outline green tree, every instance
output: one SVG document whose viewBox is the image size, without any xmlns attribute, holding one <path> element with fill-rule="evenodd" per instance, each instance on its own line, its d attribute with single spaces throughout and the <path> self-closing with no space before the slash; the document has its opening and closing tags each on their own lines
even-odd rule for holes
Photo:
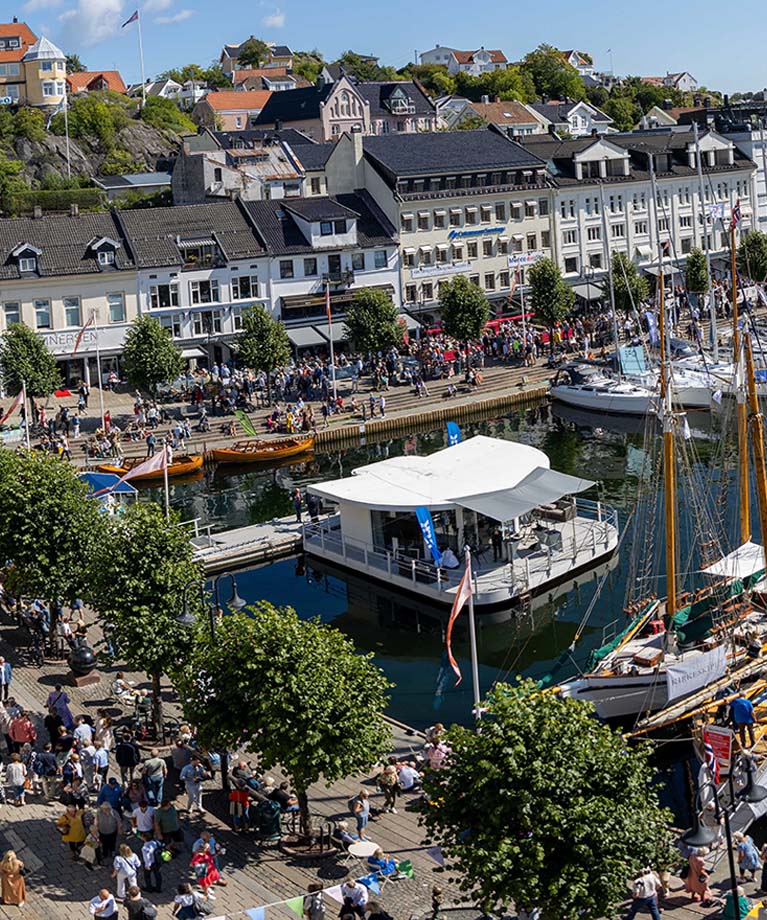
<svg viewBox="0 0 767 920">
<path fill-rule="evenodd" d="M 10 585 L 16 593 L 56 601 L 72 601 L 79 596 L 84 596 L 88 579 L 87 564 L 98 544 L 103 544 L 103 516 L 98 513 L 97 503 L 86 499 L 86 487 L 70 464 L 61 462 L 50 454 L 33 451 L 19 453 L 3 450 L 0 454 L 0 507 L 4 508 L 0 520 L 0 554 L 4 560 L 11 560 Z"/>
<path fill-rule="evenodd" d="M 486 297 L 480 288 L 463 275 L 457 275 L 449 282 L 445 284 L 439 294 L 440 312 L 443 328 L 448 335 L 462 341 L 475 339 L 481 336 L 490 317 L 490 310 Z"/>
<path fill-rule="evenodd" d="M 224 72 L 222 65 L 218 61 L 213 61 L 210 66 L 203 71 L 203 78 L 209 87 L 213 89 L 222 89 L 231 88 L 232 84 L 231 80 L 228 75 Z"/>
<path fill-rule="evenodd" d="M 270 52 L 268 45 L 261 40 L 255 38 L 251 38 L 243 44 L 238 53 L 237 60 L 238 67 L 249 67 L 258 68 L 268 60 Z"/>
<path fill-rule="evenodd" d="M 390 741 L 389 730 L 382 717 L 391 685 L 372 661 L 372 654 L 358 655 L 351 640 L 335 629 L 316 620 L 301 620 L 292 608 L 277 608 L 264 600 L 245 613 L 222 617 L 213 644 L 200 628 L 200 637 L 177 683 L 185 716 L 195 724 L 201 743 L 213 747 L 234 748 L 242 744 L 258 755 L 262 770 L 280 766 L 290 777 L 299 801 L 302 833 L 310 833 L 308 789 L 322 779 L 328 786 L 345 777 L 368 768 L 387 752 Z"/>
<path fill-rule="evenodd" d="M 410 64 L 401 72 L 404 77 L 418 80 L 427 91 L 433 96 L 451 95 L 456 92 L 456 81 L 444 65 L 433 64 L 417 65 Z"/>
<path fill-rule="evenodd" d="M 686 286 L 688 291 L 694 294 L 699 295 L 707 290 L 709 281 L 708 276 L 707 261 L 705 255 L 701 249 L 695 247 L 691 251 L 686 260 Z"/>
<path fill-rule="evenodd" d="M 613 915 L 618 903 L 626 897 L 626 876 L 653 860 L 664 846 L 673 815 L 659 804 L 648 745 L 627 747 L 619 733 L 595 720 L 591 705 L 539 692 L 535 684 L 527 681 L 515 686 L 497 685 L 487 700 L 488 718 L 483 719 L 481 732 L 458 726 L 447 733 L 451 751 L 449 769 L 426 773 L 424 784 L 433 807 L 425 809 L 425 823 L 431 837 L 442 847 L 448 870 L 459 875 L 461 887 L 488 910 L 500 903 L 540 908 L 542 920 L 592 920 Z"/>
<path fill-rule="evenodd" d="M 3 202 L 4 210 L 7 206 L 5 198 L 12 193 L 29 190 L 29 186 L 22 176 L 23 163 L 19 160 L 9 158 L 0 151 L 0 196 Z"/>
<path fill-rule="evenodd" d="M 87 71 L 87 68 L 76 53 L 66 55 L 66 73 L 78 73 Z"/>
<path fill-rule="evenodd" d="M 46 130 L 45 117 L 40 110 L 27 107 L 21 107 L 17 112 L 14 119 L 14 132 L 17 137 L 24 138 L 32 142 L 40 142 L 44 140 L 46 136 Z"/>
<path fill-rule="evenodd" d="M 49 396 L 61 384 L 61 374 L 55 358 L 48 349 L 43 339 L 23 323 L 11 323 L 0 337 L 0 376 L 7 391 L 17 395 L 25 384 L 29 399 Z"/>
<path fill-rule="evenodd" d="M 350 50 L 343 53 L 336 63 L 342 65 L 345 72 L 360 82 L 366 82 L 375 81 L 381 78 L 381 69 L 377 63 L 370 61 L 363 60 L 359 55 Z"/>
<path fill-rule="evenodd" d="M 613 127 L 619 131 L 631 131 L 641 118 L 641 108 L 628 97 L 619 97 L 610 98 L 602 108 L 613 120 Z"/>
<path fill-rule="evenodd" d="M 141 110 L 140 117 L 144 122 L 159 129 L 168 129 L 178 133 L 196 133 L 196 126 L 189 116 L 183 112 L 173 100 L 154 96 L 150 96 Z"/>
<path fill-rule="evenodd" d="M 759 231 L 750 231 L 743 239 L 738 248 L 738 262 L 739 270 L 746 276 L 757 282 L 761 283 L 767 280 L 767 235 Z"/>
<path fill-rule="evenodd" d="M 114 108 L 98 93 L 82 93 L 70 101 L 67 115 L 70 138 L 83 139 L 97 142 L 102 149 L 109 149 L 113 144 L 118 128 L 116 121 Z M 65 133 L 64 113 L 57 113 L 51 120 L 51 130 L 59 136 Z"/>
<path fill-rule="evenodd" d="M 13 116 L 9 109 L 5 106 L 0 108 L 0 141 L 6 142 L 12 139 L 14 135 L 14 121 Z"/>
<path fill-rule="evenodd" d="M 139 316 L 133 322 L 127 333 L 123 353 L 123 366 L 131 387 L 144 387 L 155 396 L 158 384 L 173 381 L 183 370 L 183 360 L 180 349 L 173 343 L 170 330 L 162 326 L 156 318 L 149 316 Z"/>
<path fill-rule="evenodd" d="M 450 128 L 443 129 L 445 130 L 460 131 L 467 130 L 475 130 L 487 127 L 488 122 L 484 117 L 475 112 L 470 111 L 465 115 Z"/>
<path fill-rule="evenodd" d="M 324 65 L 323 55 L 317 50 L 307 52 L 294 52 L 292 72 L 294 76 L 301 77 L 311 83 L 315 83 Z"/>
<path fill-rule="evenodd" d="M 142 163 L 134 159 L 131 153 L 127 150 L 117 147 L 112 147 L 102 162 L 99 172 L 103 175 L 107 176 L 124 175 L 140 172 L 142 168 Z"/>
<path fill-rule="evenodd" d="M 547 44 L 542 44 L 526 55 L 521 64 L 521 70 L 530 76 L 537 94 L 552 99 L 565 99 L 579 100 L 585 98 L 585 87 L 577 70 L 567 62 L 561 52 L 556 48 Z"/>
<path fill-rule="evenodd" d="M 271 316 L 266 308 L 259 304 L 254 304 L 242 312 L 242 330 L 237 339 L 238 357 L 244 366 L 257 371 L 263 371 L 267 377 L 267 394 L 271 397 L 271 375 L 274 370 L 288 362 L 291 356 L 291 347 L 289 338 L 282 323 Z"/>
<path fill-rule="evenodd" d="M 167 521 L 163 509 L 154 502 L 134 502 L 123 515 L 110 517 L 105 524 L 106 532 L 93 551 L 88 570 L 90 585 L 89 598 L 104 625 L 109 624 L 116 650 L 131 668 L 146 672 L 152 678 L 155 727 L 162 729 L 162 698 L 160 681 L 163 673 L 173 674 L 184 665 L 191 640 L 188 630 L 177 622 L 176 617 L 183 612 L 184 588 L 189 585 L 189 604 L 194 611 L 199 611 L 198 600 L 199 592 L 193 587 L 203 579 L 202 566 L 192 560 L 193 550 L 188 531 L 180 526 L 175 513 Z"/>
<path fill-rule="evenodd" d="M 649 293 L 649 286 L 645 277 L 639 274 L 636 264 L 623 252 L 615 252 L 612 257 L 612 270 L 616 311 L 622 310 L 628 313 L 638 309 L 642 301 L 646 299 Z M 609 279 L 606 278 L 603 284 L 603 294 L 606 299 L 610 298 Z"/>
<path fill-rule="evenodd" d="M 553 330 L 554 324 L 566 318 L 573 308 L 575 297 L 573 290 L 565 282 L 556 263 L 546 257 L 533 264 L 528 271 L 528 279 L 530 286 L 530 305 L 537 319 L 548 325 L 550 336 L 550 348 L 553 354 Z"/>
<path fill-rule="evenodd" d="M 399 322 L 399 313 L 390 296 L 382 290 L 373 288 L 365 288 L 357 291 L 352 302 L 347 309 L 345 331 L 347 336 L 353 344 L 355 349 L 364 353 L 389 350 L 392 346 L 401 346 L 403 339 L 403 330 Z"/>
</svg>

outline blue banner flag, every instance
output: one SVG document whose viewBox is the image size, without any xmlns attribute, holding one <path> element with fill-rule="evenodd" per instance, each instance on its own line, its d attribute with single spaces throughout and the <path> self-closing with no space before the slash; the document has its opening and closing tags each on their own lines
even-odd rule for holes
<svg viewBox="0 0 767 920">
<path fill-rule="evenodd" d="M 461 443 L 462 437 L 460 428 L 457 423 L 450 421 L 447 424 L 448 446 L 453 446 Z"/>
<path fill-rule="evenodd" d="M 645 317 L 648 327 L 648 332 L 649 342 L 652 347 L 657 347 L 660 343 L 660 338 L 657 320 L 657 318 L 654 312 L 649 310 L 645 312 Z"/>
<path fill-rule="evenodd" d="M 439 566 L 441 562 L 441 554 L 438 548 L 435 530 L 431 514 L 428 508 L 424 506 L 420 506 L 416 508 L 416 514 L 422 533 L 424 541 L 433 558 L 435 565 Z"/>
</svg>

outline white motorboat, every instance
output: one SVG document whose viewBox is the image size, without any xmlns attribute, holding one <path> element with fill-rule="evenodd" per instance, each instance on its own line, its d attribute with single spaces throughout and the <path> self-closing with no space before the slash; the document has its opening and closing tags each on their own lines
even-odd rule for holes
<svg viewBox="0 0 767 920">
<path fill-rule="evenodd" d="M 594 366 L 582 364 L 568 364 L 558 371 L 552 383 L 550 392 L 553 399 L 583 409 L 610 414 L 644 415 L 655 410 L 657 406 L 657 400 L 654 392 L 647 387 L 624 380 L 617 380 L 607 376 Z"/>
</svg>

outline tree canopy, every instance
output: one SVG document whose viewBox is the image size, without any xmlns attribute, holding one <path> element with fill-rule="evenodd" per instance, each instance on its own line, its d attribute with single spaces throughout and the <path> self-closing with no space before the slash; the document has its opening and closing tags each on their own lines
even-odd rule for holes
<svg viewBox="0 0 767 920">
<path fill-rule="evenodd" d="M 131 387 L 144 388 L 155 394 L 159 384 L 172 382 L 181 372 L 184 364 L 180 349 L 173 343 L 170 330 L 162 326 L 156 318 L 146 315 L 136 317 L 127 333 L 123 350 L 123 367 Z"/>
<path fill-rule="evenodd" d="M 87 71 L 87 67 L 82 62 L 80 58 L 76 53 L 66 54 L 66 69 L 67 73 L 78 73 Z"/>
<path fill-rule="evenodd" d="M 267 378 L 267 388 L 270 393 L 270 380 L 271 372 L 288 362 L 291 356 L 291 345 L 285 328 L 279 320 L 274 319 L 263 305 L 255 304 L 242 311 L 242 330 L 237 339 L 238 358 L 243 365 L 254 370 L 266 372 Z"/>
<path fill-rule="evenodd" d="M 401 346 L 403 339 L 403 330 L 399 322 L 399 313 L 390 296 L 382 290 L 373 288 L 365 288 L 355 292 L 354 299 L 347 309 L 345 331 L 355 349 L 364 353 L 385 351 L 394 346 Z"/>
<path fill-rule="evenodd" d="M 155 96 L 149 96 L 140 112 L 140 118 L 148 124 L 159 129 L 169 129 L 177 133 L 196 133 L 197 127 L 188 115 L 181 111 L 173 100 Z"/>
<path fill-rule="evenodd" d="M 528 74 L 538 95 L 553 99 L 566 99 L 579 100 L 585 98 L 585 90 L 583 82 L 577 70 L 566 61 L 560 50 L 548 44 L 541 44 L 535 50 L 528 53 L 523 60 L 521 66 L 522 71 Z"/>
<path fill-rule="evenodd" d="M 530 286 L 530 305 L 535 314 L 536 318 L 551 328 L 558 322 L 567 317 L 574 305 L 575 296 L 571 287 L 566 284 L 556 263 L 547 257 L 533 264 L 528 270 L 528 282 Z M 550 345 L 553 350 L 553 337 Z"/>
<path fill-rule="evenodd" d="M 691 250 L 686 261 L 686 286 L 688 291 L 694 293 L 699 294 L 706 291 L 709 283 L 706 257 L 702 250 L 696 247 Z"/>
<path fill-rule="evenodd" d="M 540 909 L 542 920 L 593 920 L 612 915 L 618 903 L 626 898 L 626 879 L 649 862 L 662 869 L 670 868 L 657 860 L 667 858 L 667 835 L 673 815 L 660 806 L 653 778 L 649 745 L 626 746 L 619 733 L 595 720 L 591 705 L 540 692 L 532 681 L 496 686 L 486 702 L 487 714 L 480 731 L 458 725 L 448 732 L 448 743 L 452 751 L 445 769 L 427 772 L 424 785 L 433 806 L 424 810 L 426 829 L 443 850 L 447 870 L 458 875 L 461 886 L 489 910 L 498 904 Z"/>
<path fill-rule="evenodd" d="M 96 502 L 86 500 L 86 488 L 71 465 L 63 463 L 49 453 L 31 451 L 18 453 L 2 450 L 0 454 L 0 507 L 4 508 L 0 520 L 0 558 L 14 562 L 9 583 L 19 594 L 53 600 L 71 600 L 84 594 L 88 578 L 88 562 L 99 545 L 103 545 L 102 516 L 98 512 Z"/>
<path fill-rule="evenodd" d="M 390 735 L 382 714 L 388 702 L 389 683 L 372 661 L 372 654 L 357 654 L 351 640 L 334 628 L 314 620 L 301 620 L 292 608 L 278 608 L 263 600 L 247 612 L 222 617 L 213 644 L 201 634 L 177 683 L 186 717 L 195 725 L 202 744 L 232 749 L 244 743 L 248 750 L 258 754 L 261 768 L 268 770 L 278 765 L 290 776 L 300 804 L 304 832 L 309 827 L 307 789 L 321 779 L 327 784 L 368 768 L 388 750 Z"/>
<path fill-rule="evenodd" d="M 440 313 L 444 331 L 449 335 L 461 341 L 475 339 L 481 336 L 490 317 L 490 311 L 487 299 L 481 289 L 464 275 L 456 275 L 451 281 L 443 285 L 439 293 Z"/>
<path fill-rule="evenodd" d="M 639 309 L 641 302 L 646 299 L 649 293 L 649 286 L 645 277 L 639 274 L 636 264 L 624 253 L 619 251 L 614 253 L 612 257 L 612 270 L 616 311 L 624 311 L 628 313 Z M 609 283 L 609 278 L 605 278 L 603 285 L 603 294 L 607 302 L 610 298 Z"/>
<path fill-rule="evenodd" d="M 268 60 L 270 52 L 268 45 L 262 40 L 252 37 L 241 46 L 237 54 L 237 63 L 239 67 L 249 67 L 258 68 Z"/>
<path fill-rule="evenodd" d="M 767 235 L 759 231 L 750 231 L 742 240 L 738 248 L 738 265 L 739 271 L 756 282 L 761 283 L 767 280 Z"/>
<path fill-rule="evenodd" d="M 28 398 L 48 397 L 61 383 L 61 374 L 55 358 L 48 349 L 43 339 L 23 323 L 11 323 L 0 337 L 0 376 L 7 391 L 15 395 L 26 385 Z"/>
</svg>

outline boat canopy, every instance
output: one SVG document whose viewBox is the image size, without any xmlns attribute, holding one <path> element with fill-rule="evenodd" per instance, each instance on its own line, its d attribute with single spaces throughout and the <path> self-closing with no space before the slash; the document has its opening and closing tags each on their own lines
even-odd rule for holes
<svg viewBox="0 0 767 920">
<path fill-rule="evenodd" d="M 701 570 L 706 575 L 717 577 L 744 579 L 765 569 L 765 560 L 763 546 L 749 541 L 740 546 L 714 563 Z"/>
<path fill-rule="evenodd" d="M 506 489 L 455 498 L 455 505 L 477 512 L 493 520 L 504 522 L 520 517 L 545 504 L 550 504 L 567 495 L 583 492 L 595 485 L 595 482 L 548 469 L 538 467 L 516 485 Z"/>
<path fill-rule="evenodd" d="M 456 507 L 461 496 L 476 496 L 478 486 L 483 485 L 490 493 L 507 490 L 517 485 L 536 469 L 549 469 L 550 463 L 546 453 L 528 445 L 482 436 L 476 436 L 427 456 L 405 456 L 392 458 L 358 468 L 348 477 L 309 486 L 307 491 L 334 502 L 363 506 L 372 510 L 413 511 L 421 505 L 434 510 L 449 510 Z"/>
</svg>

